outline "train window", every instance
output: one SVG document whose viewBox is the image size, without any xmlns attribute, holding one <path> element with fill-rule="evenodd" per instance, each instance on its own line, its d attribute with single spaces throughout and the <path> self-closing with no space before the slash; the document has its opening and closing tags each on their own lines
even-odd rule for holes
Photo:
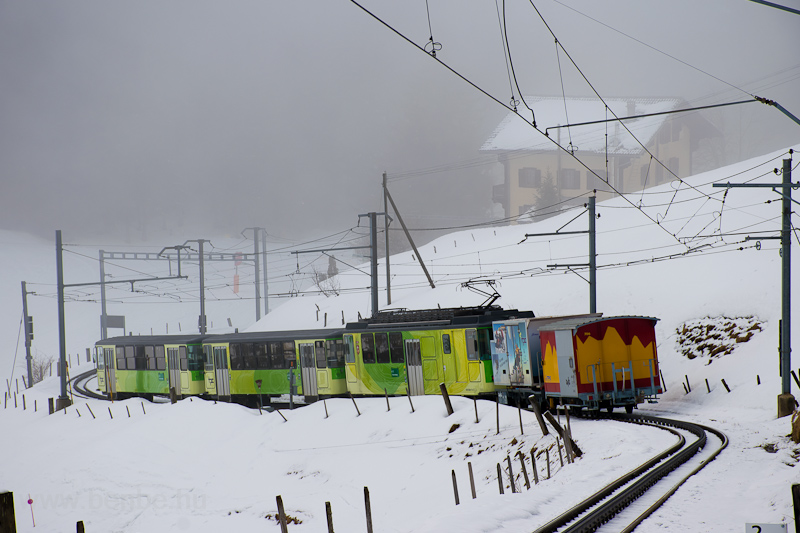
<svg viewBox="0 0 800 533">
<path fill-rule="evenodd" d="M 480 359 L 478 341 L 477 330 L 466 330 L 465 335 L 467 351 L 467 356 L 468 360 L 473 361 L 477 361 Z"/>
<path fill-rule="evenodd" d="M 252 370 L 256 369 L 257 365 L 257 361 L 253 349 L 253 343 L 242 343 L 240 346 L 244 367 L 242 367 L 246 370 Z"/>
<path fill-rule="evenodd" d="M 187 345 L 188 361 L 188 370 L 193 371 L 204 371 L 204 351 L 202 345 Z"/>
<path fill-rule="evenodd" d="M 116 354 L 116 365 L 118 370 L 125 370 L 126 368 L 124 352 L 124 348 L 120 346 L 115 348 Z"/>
<path fill-rule="evenodd" d="M 493 339 L 493 331 L 489 329 L 480 329 L 477 331 L 478 341 L 478 351 L 479 355 L 482 360 L 486 360 L 491 359 L 491 354 L 490 339 Z"/>
<path fill-rule="evenodd" d="M 227 356 L 225 347 L 213 347 L 214 362 L 216 369 L 227 369 L 228 365 Z"/>
<path fill-rule="evenodd" d="M 146 361 L 146 366 L 148 370 L 156 370 L 155 352 L 153 346 L 144 346 L 144 353 Z"/>
<path fill-rule="evenodd" d="M 446 355 L 451 353 L 451 344 L 450 335 L 448 334 L 443 334 L 442 337 L 442 341 L 443 351 Z"/>
<path fill-rule="evenodd" d="M 344 367 L 345 347 L 343 342 L 340 338 L 335 340 L 330 340 L 326 341 L 327 347 L 326 351 L 328 360 L 328 367 L 333 368 L 340 368 Z"/>
<path fill-rule="evenodd" d="M 272 369 L 272 364 L 271 359 L 268 353 L 268 344 L 258 343 L 253 345 L 254 355 L 256 357 L 257 369 Z"/>
<path fill-rule="evenodd" d="M 403 342 L 402 333 L 400 332 L 391 332 L 389 335 L 389 342 L 391 355 L 390 358 L 393 364 L 404 364 Z"/>
<path fill-rule="evenodd" d="M 135 356 L 135 350 L 133 346 L 125 346 L 124 348 L 126 363 L 127 370 L 137 370 L 138 367 Z"/>
<path fill-rule="evenodd" d="M 379 363 L 385 364 L 390 363 L 390 357 L 388 337 L 387 333 L 375 333 L 375 344 L 377 355 L 376 359 L 378 364 Z"/>
<path fill-rule="evenodd" d="M 284 341 L 282 344 L 284 357 L 283 368 L 296 368 L 296 363 L 297 355 L 294 341 Z"/>
<path fill-rule="evenodd" d="M 353 339 L 353 335 L 347 335 L 343 337 L 344 345 L 344 355 L 346 363 L 355 363 L 355 352 Z"/>
<path fill-rule="evenodd" d="M 187 357 L 187 350 L 186 346 L 179 346 L 180 367 L 180 371 L 184 371 L 188 370 Z"/>
<path fill-rule="evenodd" d="M 240 345 L 232 343 L 230 347 L 231 370 L 243 370 L 244 366 L 243 359 L 241 353 Z"/>
<path fill-rule="evenodd" d="M 104 369 L 105 367 L 103 351 L 103 348 L 97 348 L 96 350 L 96 354 L 97 368 L 100 369 Z"/>
<path fill-rule="evenodd" d="M 285 360 L 282 351 L 282 346 L 280 342 L 270 342 L 267 346 L 269 356 L 271 360 L 271 368 L 278 369 L 285 368 Z"/>
<path fill-rule="evenodd" d="M 317 368 L 327 368 L 327 356 L 324 341 L 315 341 L 315 346 L 316 364 Z"/>
<path fill-rule="evenodd" d="M 166 370 L 166 364 L 164 348 L 163 346 L 155 346 L 155 350 L 156 370 Z"/>
<path fill-rule="evenodd" d="M 365 333 L 366 334 L 361 334 L 361 343 L 363 362 L 367 364 L 375 363 L 375 359 L 374 342 L 373 335 Z"/>
</svg>

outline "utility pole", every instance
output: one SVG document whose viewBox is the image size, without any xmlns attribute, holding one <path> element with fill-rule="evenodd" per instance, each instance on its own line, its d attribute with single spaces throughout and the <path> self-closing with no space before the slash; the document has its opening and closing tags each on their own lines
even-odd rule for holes
<svg viewBox="0 0 800 533">
<path fill-rule="evenodd" d="M 782 288 L 782 316 L 780 325 L 779 348 L 779 363 L 781 382 L 781 393 L 778 397 L 778 417 L 789 416 L 794 410 L 796 401 L 791 392 L 791 244 L 791 203 L 796 201 L 792 199 L 792 187 L 800 187 L 800 182 L 792 184 L 791 179 L 791 167 L 792 159 L 783 159 L 782 176 L 782 182 L 778 184 L 763 184 L 757 183 L 735 184 L 728 183 L 724 184 L 716 183 L 712 187 L 741 188 L 771 188 L 782 197 L 782 225 L 780 238 L 781 242 Z M 747 237 L 746 240 L 757 240 L 767 239 L 771 237 Z M 789 150 L 790 157 L 794 150 Z M 779 170 L 775 169 L 776 175 Z"/>
<path fill-rule="evenodd" d="M 199 248 L 198 252 L 199 258 L 200 306 L 199 329 L 199 334 L 205 334 L 207 330 L 207 324 L 205 310 L 204 279 L 204 252 L 203 247 L 205 242 L 210 242 L 204 239 L 199 239 L 193 242 L 198 242 Z"/>
<path fill-rule="evenodd" d="M 28 388 L 32 387 L 33 383 L 32 369 L 31 342 L 33 338 L 33 318 L 28 315 L 27 306 L 27 294 L 31 294 L 26 291 L 26 281 L 21 282 L 23 305 L 23 318 L 25 329 L 25 338 L 26 356 L 28 380 L 27 382 Z"/>
<path fill-rule="evenodd" d="M 384 212 L 385 250 L 386 274 L 387 305 L 391 304 L 390 266 L 389 237 L 388 195 L 387 185 L 387 173 L 383 172 Z"/>
<path fill-rule="evenodd" d="M 261 253 L 264 254 L 264 268 L 262 269 L 264 272 L 264 316 L 267 316 L 269 313 L 269 285 L 267 285 L 267 228 L 261 228 Z"/>
<path fill-rule="evenodd" d="M 260 320 L 261 316 L 260 314 L 261 310 L 260 301 L 260 267 L 259 244 L 258 232 L 260 228 L 254 226 L 253 230 L 254 238 L 254 253 L 255 273 L 254 277 L 255 283 L 255 295 L 256 317 L 256 321 Z"/>
<path fill-rule="evenodd" d="M 548 268 L 566 268 L 570 270 L 574 267 L 589 267 L 589 279 L 588 281 L 590 289 L 589 299 L 590 307 L 590 313 L 596 313 L 597 306 L 596 299 L 597 286 L 596 275 L 596 227 L 595 223 L 596 217 L 596 196 L 591 196 L 588 200 L 588 204 L 585 204 L 589 215 L 589 227 L 588 231 L 570 231 L 562 232 L 561 230 L 582 215 L 582 213 L 565 224 L 554 233 L 546 233 L 526 234 L 524 238 L 532 237 L 577 234 L 589 234 L 589 262 L 578 264 L 560 264 L 547 265 Z M 586 281 L 587 280 L 572 270 L 578 275 Z"/>
<path fill-rule="evenodd" d="M 107 331 L 107 313 L 106 296 L 105 277 L 104 250 L 99 250 L 100 285 L 101 291 L 101 340 L 104 340 L 108 338 Z"/>
<path fill-rule="evenodd" d="M 56 401 L 56 411 L 64 409 L 73 403 L 67 395 L 66 347 L 65 330 L 64 287 L 62 252 L 62 237 L 61 230 L 56 230 L 56 254 L 57 282 L 58 304 L 59 349 L 60 389 L 60 395 Z"/>
</svg>

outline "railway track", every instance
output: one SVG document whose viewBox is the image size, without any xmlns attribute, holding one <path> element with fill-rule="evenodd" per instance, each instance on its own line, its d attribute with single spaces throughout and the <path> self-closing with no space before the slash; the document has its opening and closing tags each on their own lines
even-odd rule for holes
<svg viewBox="0 0 800 533">
<path fill-rule="evenodd" d="M 93 369 L 71 378 L 70 381 L 72 385 L 73 394 L 85 399 L 93 399 L 108 400 L 106 396 L 96 393 L 87 389 L 85 385 L 89 380 L 97 376 L 97 369 Z"/>
<path fill-rule="evenodd" d="M 718 455 L 727 445 L 728 439 L 721 431 L 705 426 L 682 421 L 645 415 L 627 415 L 618 414 L 607 417 L 619 421 L 656 427 L 675 434 L 678 438 L 676 444 L 611 483 L 590 497 L 538 529 L 533 533 L 566 533 L 591 532 L 602 529 L 619 532 L 630 532 L 659 507 L 690 477 L 699 471 Z M 709 442 L 707 433 L 711 433 L 714 439 L 719 441 L 717 448 L 698 459 L 697 455 Z M 634 512 L 624 511 L 646 493 L 651 496 L 645 505 L 637 507 Z M 658 491 L 654 498 L 650 490 Z"/>
</svg>

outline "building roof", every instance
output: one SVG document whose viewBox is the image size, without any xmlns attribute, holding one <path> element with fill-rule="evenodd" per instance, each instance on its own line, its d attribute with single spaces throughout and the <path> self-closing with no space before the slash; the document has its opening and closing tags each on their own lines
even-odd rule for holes
<svg viewBox="0 0 800 533">
<path fill-rule="evenodd" d="M 629 116 L 663 112 L 677 109 L 683 100 L 676 98 L 609 98 L 604 100 L 613 113 L 607 112 L 604 103 L 596 98 L 526 97 L 525 101 L 533 110 L 538 128 L 542 133 L 547 128 L 561 125 L 612 119 L 616 116 L 622 118 Z M 549 130 L 550 137 L 554 140 L 560 139 L 560 144 L 567 148 L 571 142 L 578 152 L 605 153 L 623 155 L 634 155 L 643 152 L 640 142 L 646 145 L 655 135 L 667 119 L 669 115 L 662 115 L 625 121 L 625 126 L 635 135 L 636 139 L 618 122 L 613 122 Z M 480 149 L 487 151 L 554 151 L 558 148 L 514 113 L 510 112 L 498 126 Z M 524 106 L 520 106 L 520 115 L 530 114 Z"/>
</svg>

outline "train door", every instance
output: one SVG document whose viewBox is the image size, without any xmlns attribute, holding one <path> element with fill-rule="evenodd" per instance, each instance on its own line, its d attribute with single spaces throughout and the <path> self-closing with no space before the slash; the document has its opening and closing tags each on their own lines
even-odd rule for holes
<svg viewBox="0 0 800 533">
<path fill-rule="evenodd" d="M 454 336 L 452 331 L 447 331 L 442 333 L 442 361 L 444 377 L 444 383 L 448 386 L 456 382 L 458 377 L 458 369 L 456 349 Z"/>
<path fill-rule="evenodd" d="M 424 384 L 426 391 L 430 389 L 432 393 L 437 390 L 441 379 L 441 372 L 442 366 L 439 358 L 437 354 L 436 345 L 434 337 L 420 337 L 420 352 L 422 363 L 422 368 Z"/>
<path fill-rule="evenodd" d="M 344 335 L 343 339 L 345 347 L 345 371 L 348 388 L 350 388 L 352 384 L 356 384 L 358 380 L 358 372 L 355 354 L 355 343 L 353 335 Z"/>
<path fill-rule="evenodd" d="M 106 347 L 103 351 L 103 355 L 105 367 L 106 392 L 110 392 L 115 395 L 117 390 L 116 384 L 115 371 L 114 350 Z"/>
<path fill-rule="evenodd" d="M 219 397 L 226 398 L 230 398 L 230 381 L 228 365 L 227 350 L 226 346 L 215 346 L 213 350 L 214 373 L 216 380 L 216 392 Z"/>
<path fill-rule="evenodd" d="M 421 357 L 420 340 L 414 339 L 405 341 L 405 347 L 409 394 L 412 395 L 424 395 L 424 387 L 422 365 Z"/>
<path fill-rule="evenodd" d="M 304 396 L 309 397 L 316 397 L 318 393 L 317 387 L 314 343 L 300 343 L 299 346 L 302 384 Z"/>
<path fill-rule="evenodd" d="M 557 330 L 555 332 L 558 370 L 561 395 L 566 397 L 577 396 L 577 380 L 575 366 L 572 330 Z"/>
<path fill-rule="evenodd" d="M 203 348 L 205 352 L 204 361 L 205 359 L 204 370 L 205 392 L 211 395 L 218 395 L 216 380 L 216 375 L 214 371 L 213 350 L 214 348 L 210 345 L 205 345 Z"/>
<path fill-rule="evenodd" d="M 191 374 L 188 370 L 188 361 L 187 346 L 179 346 L 179 378 L 178 382 L 180 385 L 180 389 L 175 390 L 180 394 L 189 394 L 191 382 Z"/>
<path fill-rule="evenodd" d="M 179 396 L 181 395 L 181 384 L 180 361 L 180 356 L 178 348 L 167 348 L 168 369 L 169 375 L 169 387 L 175 389 L 175 393 Z"/>
<path fill-rule="evenodd" d="M 314 345 L 315 347 L 316 371 L 316 381 L 318 389 L 317 394 L 329 393 L 329 375 L 327 361 L 327 353 L 324 341 L 315 341 Z"/>
</svg>

